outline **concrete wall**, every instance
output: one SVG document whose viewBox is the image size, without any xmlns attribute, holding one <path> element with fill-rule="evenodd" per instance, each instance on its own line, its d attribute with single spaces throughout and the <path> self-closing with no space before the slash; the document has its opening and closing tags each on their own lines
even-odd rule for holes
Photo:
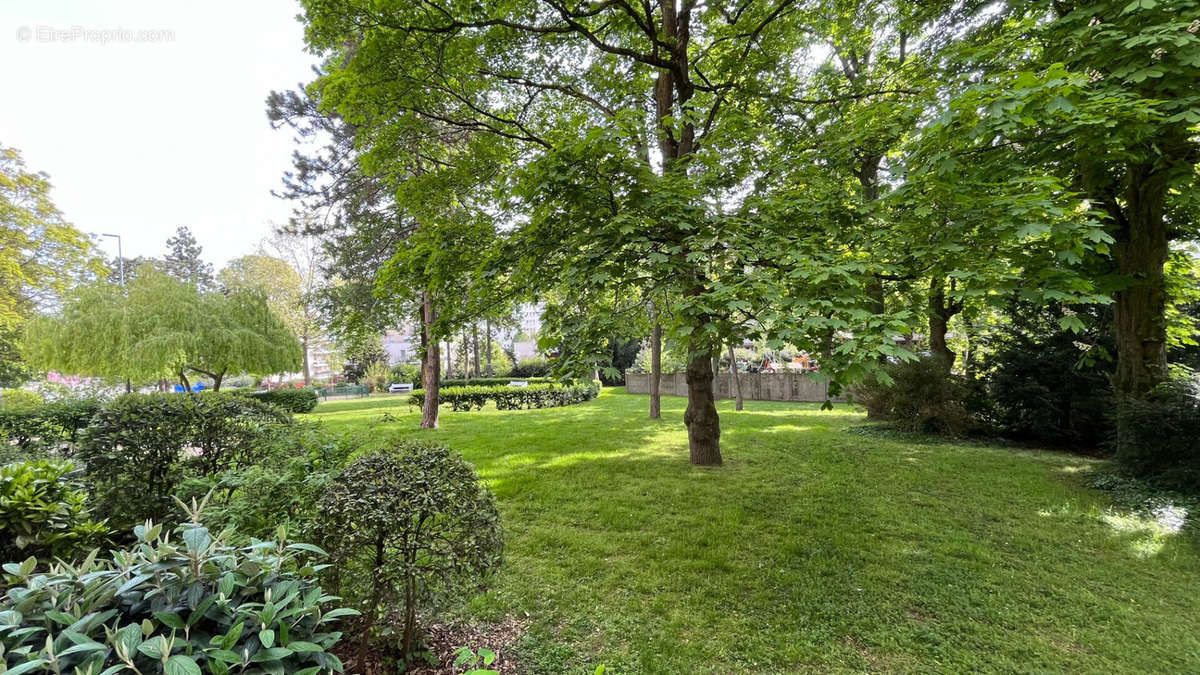
<svg viewBox="0 0 1200 675">
<path fill-rule="evenodd" d="M 801 402 L 820 402 L 826 400 L 827 382 L 798 373 L 740 373 L 739 377 L 744 399 L 749 400 L 794 401 Z M 686 396 L 687 389 L 685 372 L 663 373 L 660 380 L 660 394 Z M 625 372 L 626 392 L 637 394 L 649 394 L 649 374 Z M 716 395 L 717 399 L 734 398 L 736 393 L 730 372 L 721 372 L 716 378 Z M 845 400 L 842 396 L 834 400 Z"/>
</svg>

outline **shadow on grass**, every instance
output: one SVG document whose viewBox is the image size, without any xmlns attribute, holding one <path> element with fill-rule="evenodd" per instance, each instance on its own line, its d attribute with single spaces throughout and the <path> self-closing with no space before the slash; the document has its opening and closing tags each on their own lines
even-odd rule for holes
<svg viewBox="0 0 1200 675">
<path fill-rule="evenodd" d="M 465 454 L 496 492 L 508 541 L 507 562 L 490 590 L 470 605 L 480 616 L 530 615 L 530 637 L 524 656 L 534 672 L 584 671 L 586 663 L 604 662 L 616 672 L 780 672 L 844 670 L 1044 670 L 1195 670 L 1200 658 L 1200 599 L 1182 590 L 1200 585 L 1200 557 L 1193 543 L 1167 536 L 1154 554 L 1138 557 L 1135 543 L 1146 533 L 1103 520 L 1108 498 L 1063 479 L 1090 461 L 1058 453 L 1037 456 L 962 443 L 928 445 L 842 433 L 862 415 L 775 403 L 736 413 L 721 402 L 725 466 L 713 470 L 689 465 L 682 399 L 664 399 L 663 420 L 646 419 L 646 398 L 605 392 L 599 400 L 565 408 L 522 411 L 445 412 L 438 430 L 418 430 L 416 412 L 377 426 L 379 437 L 414 437 L 441 440 Z M 358 424 L 388 410 L 361 407 L 315 418 Z"/>
</svg>

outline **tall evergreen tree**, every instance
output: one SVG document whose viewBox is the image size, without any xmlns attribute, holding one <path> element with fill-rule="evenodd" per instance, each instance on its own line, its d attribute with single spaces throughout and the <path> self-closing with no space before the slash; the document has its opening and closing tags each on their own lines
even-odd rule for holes
<svg viewBox="0 0 1200 675">
<path fill-rule="evenodd" d="M 174 235 L 167 240 L 168 253 L 165 257 L 165 266 L 168 274 L 177 279 L 193 285 L 201 291 L 211 290 L 215 286 L 213 268 L 212 264 L 204 261 L 201 256 L 203 250 L 188 227 L 180 226 Z"/>
</svg>

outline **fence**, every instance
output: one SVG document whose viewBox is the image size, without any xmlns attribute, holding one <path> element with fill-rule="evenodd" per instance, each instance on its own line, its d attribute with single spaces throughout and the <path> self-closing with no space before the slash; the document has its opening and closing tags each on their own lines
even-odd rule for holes
<svg viewBox="0 0 1200 675">
<path fill-rule="evenodd" d="M 347 385 L 343 386 L 339 386 L 320 388 L 316 390 L 322 400 L 327 400 L 332 397 L 334 398 L 349 397 L 365 397 L 369 395 L 369 388 L 365 386 L 353 385 Z"/>
<path fill-rule="evenodd" d="M 743 397 L 747 400 L 789 401 L 804 402 L 821 402 L 826 400 L 828 381 L 820 377 L 796 373 L 739 373 Z M 660 394 L 685 396 L 687 392 L 686 375 L 682 372 L 660 374 Z M 646 373 L 625 372 L 626 392 L 637 394 L 649 394 L 650 375 Z M 732 373 L 722 371 L 715 379 L 715 396 L 719 399 L 733 398 L 736 394 L 736 388 L 732 381 Z M 840 395 L 832 400 L 845 400 Z"/>
</svg>

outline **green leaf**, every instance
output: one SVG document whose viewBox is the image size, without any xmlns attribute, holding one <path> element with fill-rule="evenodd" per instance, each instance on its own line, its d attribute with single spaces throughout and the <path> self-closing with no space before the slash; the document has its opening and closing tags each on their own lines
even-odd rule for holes
<svg viewBox="0 0 1200 675">
<path fill-rule="evenodd" d="M 49 663 L 46 659 L 37 659 L 35 660 L 26 662 L 4 671 L 4 675 L 21 675 L 22 673 L 33 672 L 36 670 Z"/>
<path fill-rule="evenodd" d="M 176 654 L 168 659 L 164 665 L 164 671 L 165 675 L 202 675 L 202 671 L 191 657 L 181 654 Z"/>
<path fill-rule="evenodd" d="M 185 624 L 183 620 L 179 615 L 169 612 L 155 612 L 153 615 L 155 619 L 170 628 L 181 630 L 185 629 Z"/>
<path fill-rule="evenodd" d="M 270 661 L 274 661 L 282 659 L 293 654 L 293 650 L 281 647 L 272 647 L 272 648 L 260 650 L 251 657 L 251 662 L 260 663 Z"/>
</svg>

